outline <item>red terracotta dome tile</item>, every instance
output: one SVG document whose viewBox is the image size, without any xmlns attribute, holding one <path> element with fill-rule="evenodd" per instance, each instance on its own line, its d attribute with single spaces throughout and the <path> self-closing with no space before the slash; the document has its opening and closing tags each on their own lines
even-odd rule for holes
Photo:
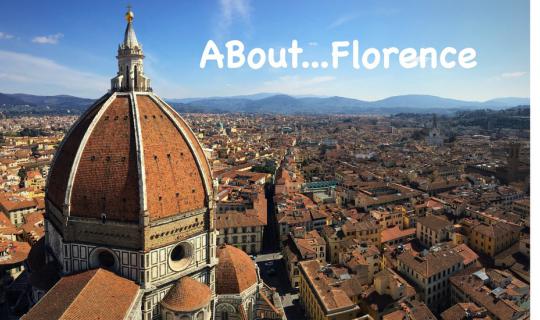
<svg viewBox="0 0 540 320">
<path fill-rule="evenodd" d="M 202 148 L 197 139 L 185 122 L 174 110 L 160 99 L 152 94 L 131 93 L 134 99 L 127 93 L 113 93 L 105 97 L 88 110 L 66 136 L 58 151 L 52 166 L 47 191 L 47 200 L 64 214 L 76 217 L 99 219 L 105 214 L 106 219 L 119 222 L 140 223 L 143 211 L 147 212 L 152 221 L 207 207 L 212 185 L 211 172 Z"/>
<path fill-rule="evenodd" d="M 255 263 L 245 252 L 235 247 L 228 245 L 218 247 L 217 255 L 219 260 L 216 270 L 216 294 L 239 294 L 253 285 L 257 282 L 257 275 Z"/>
<path fill-rule="evenodd" d="M 180 312 L 188 312 L 200 309 L 208 305 L 211 299 L 212 295 L 211 289 L 206 285 L 188 276 L 186 276 L 178 280 L 161 302 L 164 307 L 170 310 Z"/>
</svg>

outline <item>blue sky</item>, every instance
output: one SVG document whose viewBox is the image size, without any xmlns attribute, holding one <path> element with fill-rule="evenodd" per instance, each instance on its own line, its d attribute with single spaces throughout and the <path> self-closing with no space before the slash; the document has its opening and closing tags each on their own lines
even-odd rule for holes
<svg viewBox="0 0 540 320">
<path fill-rule="evenodd" d="M 403 94 L 430 94 L 459 99 L 482 100 L 506 96 L 529 97 L 529 0 L 380 1 L 315 1 L 311 0 L 291 1 L 274 0 L 130 1 L 135 14 L 134 26 L 145 53 L 145 73 L 151 78 L 154 91 L 165 98 L 224 96 L 262 92 L 279 92 L 296 95 L 335 95 L 372 100 Z M 116 50 L 123 37 L 127 1 L 39 1 L 0 1 L 0 92 L 43 94 L 67 94 L 95 98 L 109 89 L 109 81 L 116 73 Z M 433 47 L 439 49 L 449 46 L 459 49 L 470 47 L 476 48 L 478 66 L 473 69 L 404 69 L 396 66 L 389 69 L 355 70 L 348 64 L 334 70 L 273 69 L 269 67 L 253 70 L 246 67 L 239 69 L 218 69 L 212 62 L 203 71 L 198 66 L 206 42 L 214 39 L 223 50 L 226 40 L 239 39 L 248 47 L 274 48 L 289 47 L 292 39 L 297 39 L 304 50 L 303 59 L 330 59 L 332 41 L 359 40 L 361 48 L 410 47 Z"/>
</svg>

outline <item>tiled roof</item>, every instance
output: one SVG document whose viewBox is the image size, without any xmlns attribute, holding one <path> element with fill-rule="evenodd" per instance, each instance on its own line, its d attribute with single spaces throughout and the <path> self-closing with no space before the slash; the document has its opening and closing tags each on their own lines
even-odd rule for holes
<svg viewBox="0 0 540 320">
<path fill-rule="evenodd" d="M 111 320 L 124 319 L 129 311 L 140 290 L 139 286 L 133 282 L 103 269 L 95 269 L 64 277 L 25 315 L 20 319 L 29 320 L 48 320 L 52 319 L 75 320 L 81 319 L 94 320 Z"/>
<path fill-rule="evenodd" d="M 503 222 L 491 223 L 493 224 L 482 223 L 476 226 L 474 230 L 483 235 L 488 237 L 495 238 L 499 235 L 510 233 L 518 233 L 521 227 L 510 224 L 502 223 Z"/>
<path fill-rule="evenodd" d="M 500 298 L 495 297 L 493 293 L 493 288 L 488 287 L 483 280 L 474 274 L 461 274 L 452 277 L 449 279 L 450 283 L 455 289 L 460 291 L 467 295 L 470 301 L 474 302 L 478 306 L 486 308 L 489 313 L 500 319 L 511 319 L 516 318 L 527 313 L 525 309 L 520 307 L 517 302 L 510 299 L 505 298 L 505 294 Z M 506 292 L 510 286 L 503 290 L 501 291 Z"/>
<path fill-rule="evenodd" d="M 322 265 L 316 260 L 300 261 L 299 266 L 304 273 L 306 278 L 310 283 L 310 288 L 314 288 L 313 293 L 317 295 L 318 299 L 322 304 L 325 313 L 333 312 L 338 309 L 344 309 L 353 310 L 359 307 L 350 299 L 352 298 L 347 295 L 356 288 L 361 290 L 361 286 L 357 284 L 345 284 L 349 281 L 355 282 L 357 279 L 340 280 L 330 277 L 321 271 Z M 356 294 L 360 294 L 359 292 L 355 292 Z"/>
<path fill-rule="evenodd" d="M 428 216 L 418 218 L 416 223 L 419 223 L 428 228 L 432 230 L 440 230 L 446 227 L 448 227 L 452 225 L 452 223 L 446 219 L 445 218 L 434 215 L 426 215 Z"/>
<path fill-rule="evenodd" d="M 31 248 L 27 242 L 23 242 L 7 240 L 1 237 L 0 238 L 0 252 L 4 252 L 4 255 L 0 256 L 0 269 L 4 267 L 9 268 L 14 267 L 23 263 L 27 259 L 29 252 Z"/>
<path fill-rule="evenodd" d="M 469 319 L 482 320 L 491 320 L 492 318 L 486 314 L 486 308 L 481 308 L 474 303 L 457 303 L 440 314 L 441 320 L 465 320 Z"/>
<path fill-rule="evenodd" d="M 161 303 L 167 309 L 179 312 L 188 312 L 197 310 L 202 308 L 209 304 L 212 294 L 211 289 L 206 285 L 188 276 L 185 276 L 177 281 L 173 287 L 169 291 Z"/>
<path fill-rule="evenodd" d="M 215 215 L 215 225 L 217 229 L 231 228 L 238 227 L 263 226 L 267 225 L 265 221 L 261 221 L 257 215 L 252 215 L 245 212 L 235 211 L 229 211 L 225 213 L 220 213 Z"/>
<path fill-rule="evenodd" d="M 37 207 L 37 204 L 35 200 L 31 199 L 27 199 L 22 197 L 16 196 L 11 196 L 7 197 L 3 195 L 0 199 L 0 207 L 6 212 L 8 212 L 20 210 L 33 208 Z"/>
<path fill-rule="evenodd" d="M 228 245 L 223 245 L 218 248 L 217 254 L 219 261 L 216 270 L 216 294 L 239 294 L 250 287 L 257 282 L 257 275 L 254 261 L 243 251 L 235 247 Z"/>
<path fill-rule="evenodd" d="M 17 234 L 21 233 L 21 230 L 16 227 L 6 215 L 4 212 L 0 211 L 0 234 L 7 235 Z"/>
<path fill-rule="evenodd" d="M 415 228 L 403 229 L 403 230 L 398 227 L 400 226 L 395 226 L 395 227 L 384 229 L 386 230 L 381 231 L 381 243 L 383 243 L 394 240 L 407 237 L 412 237 L 416 234 L 416 230 Z"/>
<path fill-rule="evenodd" d="M 58 150 L 50 172 L 47 190 L 47 199 L 59 209 L 63 209 L 67 197 L 71 216 L 99 219 L 104 212 L 108 220 L 139 223 L 142 212 L 141 204 L 146 206 L 150 220 L 156 220 L 206 207 L 207 194 L 212 188 L 211 172 L 201 146 L 189 127 L 181 117 L 169 106 L 153 95 L 136 94 L 134 102 L 128 95 L 115 93 L 116 96 L 107 95 L 84 114 L 67 135 Z M 141 201 L 141 196 L 146 197 L 145 201 Z M 144 194 L 140 189 L 144 185 Z M 70 174 L 73 180 L 70 185 Z"/>
<path fill-rule="evenodd" d="M 416 272 L 426 278 L 430 277 L 450 268 L 459 263 L 463 263 L 464 258 L 457 252 L 451 249 L 452 250 L 442 250 L 439 252 L 431 252 L 424 256 L 414 255 L 410 252 L 406 251 L 399 255 L 397 259 Z"/>
<path fill-rule="evenodd" d="M 419 320 L 434 320 L 438 319 L 435 316 L 424 303 L 412 300 L 413 301 L 406 301 L 400 304 L 402 310 L 398 310 L 385 315 L 381 318 L 384 320 L 400 320 L 404 319 Z"/>
</svg>

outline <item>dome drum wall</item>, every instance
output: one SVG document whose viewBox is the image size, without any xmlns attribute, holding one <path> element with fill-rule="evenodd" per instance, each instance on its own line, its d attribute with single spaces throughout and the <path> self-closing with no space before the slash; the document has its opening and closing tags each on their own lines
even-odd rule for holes
<svg viewBox="0 0 540 320">
<path fill-rule="evenodd" d="M 197 210 L 178 216 L 167 218 L 160 221 L 151 222 L 149 227 L 145 228 L 144 237 L 145 235 L 145 245 L 147 249 L 161 247 L 172 243 L 176 243 L 200 234 L 207 232 L 208 228 L 207 210 L 206 208 Z"/>
<path fill-rule="evenodd" d="M 98 267 L 108 268 L 112 271 L 134 281 L 144 287 L 162 287 L 183 277 L 195 274 L 200 274 L 202 280 L 213 288 L 214 279 L 213 270 L 217 262 L 212 253 L 216 251 L 212 240 L 212 235 L 207 233 L 200 234 L 180 242 L 146 252 L 114 247 L 107 245 L 99 245 L 77 242 L 64 242 L 54 228 L 49 225 L 46 236 L 47 245 L 55 259 L 62 267 L 62 273 L 66 275 Z M 99 254 L 103 252 L 113 253 L 115 260 L 114 265 L 103 264 Z M 179 257 L 175 249 L 181 245 L 184 249 Z"/>
</svg>

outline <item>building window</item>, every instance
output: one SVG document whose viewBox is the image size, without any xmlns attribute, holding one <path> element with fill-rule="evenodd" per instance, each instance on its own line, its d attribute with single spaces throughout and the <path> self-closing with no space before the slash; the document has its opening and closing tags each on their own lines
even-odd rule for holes
<svg viewBox="0 0 540 320">
<path fill-rule="evenodd" d="M 114 272 L 117 268 L 117 260 L 113 252 L 106 248 L 98 248 L 93 251 L 90 258 L 90 262 L 91 268 L 100 267 Z"/>
<path fill-rule="evenodd" d="M 191 261 L 192 249 L 191 245 L 187 242 L 183 242 L 174 247 L 171 251 L 169 258 L 169 265 L 174 271 L 179 271 L 183 269 L 188 266 Z"/>
</svg>

